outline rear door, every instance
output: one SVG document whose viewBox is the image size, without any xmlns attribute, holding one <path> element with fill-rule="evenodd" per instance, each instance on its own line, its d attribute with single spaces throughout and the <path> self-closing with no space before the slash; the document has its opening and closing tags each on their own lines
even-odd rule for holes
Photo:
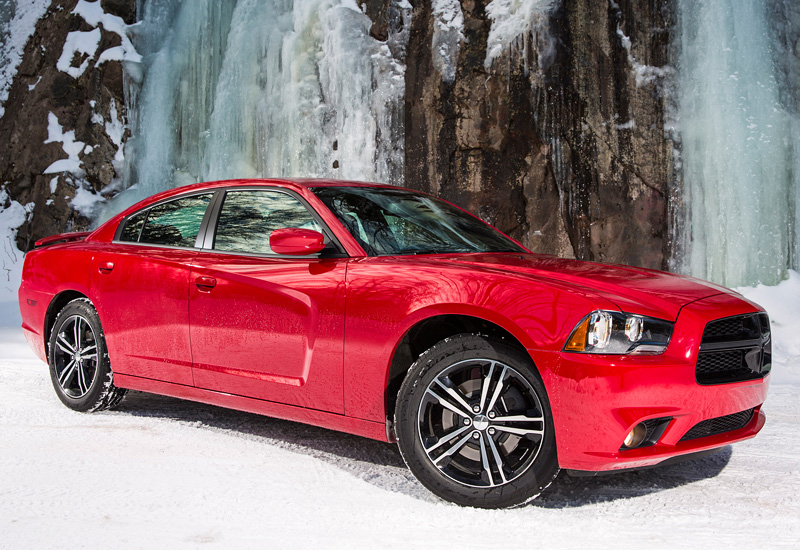
<svg viewBox="0 0 800 550">
<path fill-rule="evenodd" d="M 195 386 L 201 388 L 337 413 L 343 413 L 342 385 L 346 258 L 323 223 L 299 196 L 283 189 L 229 189 L 216 208 L 216 231 L 210 231 L 204 248 L 194 259 L 191 275 L 189 310 Z M 300 227 L 324 232 L 330 247 L 318 255 L 295 257 L 277 255 L 269 247 L 269 235 L 274 229 Z"/>
<path fill-rule="evenodd" d="M 121 222 L 114 241 L 95 255 L 92 268 L 92 292 L 104 330 L 113 369 L 117 373 L 192 386 L 188 307 L 189 265 L 197 254 L 197 238 L 214 194 L 205 192 L 160 203 L 132 215 Z"/>
</svg>

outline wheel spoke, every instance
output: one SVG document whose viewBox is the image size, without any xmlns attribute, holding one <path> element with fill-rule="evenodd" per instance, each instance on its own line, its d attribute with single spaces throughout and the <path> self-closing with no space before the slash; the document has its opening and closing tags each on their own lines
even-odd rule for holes
<svg viewBox="0 0 800 550">
<path fill-rule="evenodd" d="M 484 377 L 482 385 L 480 404 L 480 410 L 481 412 L 485 411 L 484 407 L 489 390 L 489 388 L 492 378 L 495 365 L 495 362 L 491 362 L 488 374 Z"/>
<path fill-rule="evenodd" d="M 466 431 L 472 428 L 471 424 L 460 428 L 450 433 L 443 437 L 435 444 L 431 447 L 424 450 L 429 454 L 441 446 L 445 444 L 458 436 Z"/>
<path fill-rule="evenodd" d="M 460 450 L 471 438 L 471 433 L 467 433 L 449 449 L 444 453 L 434 460 L 434 464 L 438 466 L 441 461 L 445 458 L 451 456 Z"/>
<path fill-rule="evenodd" d="M 96 349 L 96 345 L 91 345 L 86 347 L 81 350 L 82 353 L 80 354 L 84 357 L 87 357 L 86 353 L 88 352 L 95 351 Z"/>
<path fill-rule="evenodd" d="M 487 473 L 489 485 L 494 486 L 494 481 L 488 459 L 488 452 L 486 447 L 486 443 L 484 442 L 484 438 L 491 439 L 485 432 L 479 440 L 481 460 L 484 471 Z"/>
<path fill-rule="evenodd" d="M 489 446 L 495 461 L 495 463 L 503 484 L 507 482 L 503 469 L 503 462 L 497 449 L 494 441 L 491 437 L 487 437 L 488 443 Z"/>
<path fill-rule="evenodd" d="M 497 417 L 492 420 L 495 422 L 542 422 L 544 418 L 540 417 L 530 417 L 522 415 L 512 415 L 514 416 Z"/>
<path fill-rule="evenodd" d="M 519 428 L 505 426 L 499 425 L 493 425 L 496 430 L 505 432 L 520 436 L 531 435 L 541 435 L 544 433 L 543 430 L 538 430 Z"/>
<path fill-rule="evenodd" d="M 451 385 L 449 386 L 443 383 L 439 378 L 434 381 L 443 389 L 460 405 L 461 405 L 468 414 L 471 414 L 471 408 L 466 402 L 462 396 L 453 388 L 453 384 L 448 377 L 445 377 L 445 380 Z"/>
<path fill-rule="evenodd" d="M 81 395 L 85 394 L 88 390 L 88 386 L 86 380 L 86 374 L 83 365 L 79 364 L 77 367 L 78 375 L 78 385 L 81 392 Z"/>
<path fill-rule="evenodd" d="M 75 351 L 74 347 L 68 342 L 63 332 L 58 335 L 57 346 L 63 351 L 71 355 L 74 355 Z"/>
<path fill-rule="evenodd" d="M 440 405 L 465 418 L 471 419 L 471 415 L 460 410 L 454 405 L 428 388 L 425 392 L 432 396 L 438 401 Z"/>
<path fill-rule="evenodd" d="M 68 363 L 68 364 L 64 369 L 59 377 L 59 384 L 63 387 L 65 387 L 68 380 L 70 380 L 73 372 L 74 372 L 76 364 L 74 359 Z"/>
<path fill-rule="evenodd" d="M 81 318 L 76 316 L 73 325 L 74 340 L 75 344 L 75 348 L 78 353 L 81 351 L 80 332 L 79 327 Z"/>
<path fill-rule="evenodd" d="M 95 352 L 94 354 L 84 355 L 82 355 L 82 359 L 86 360 L 89 359 L 95 359 L 96 361 L 97 355 Z"/>
<path fill-rule="evenodd" d="M 486 410 L 490 411 L 494 408 L 495 404 L 503 389 L 503 383 L 506 374 L 508 370 L 508 367 L 504 365 L 498 380 L 493 394 L 488 406 Z"/>
</svg>

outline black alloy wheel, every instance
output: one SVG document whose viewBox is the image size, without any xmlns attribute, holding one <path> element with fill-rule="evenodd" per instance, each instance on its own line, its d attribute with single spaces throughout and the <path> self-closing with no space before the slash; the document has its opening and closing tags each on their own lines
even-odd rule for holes
<svg viewBox="0 0 800 550">
<path fill-rule="evenodd" d="M 91 412 L 112 408 L 120 403 L 127 390 L 115 387 L 103 333 L 97 313 L 89 300 L 82 298 L 71 301 L 59 312 L 50 335 L 48 351 L 48 360 L 52 383 L 60 400 L 68 407 L 76 411 Z"/>
<path fill-rule="evenodd" d="M 529 357 L 501 340 L 472 334 L 463 334 L 441 341 L 421 355 L 411 368 L 399 392 L 395 424 L 401 453 L 412 472 L 430 490 L 444 499 L 463 505 L 492 508 L 520 505 L 534 498 L 552 482 L 558 472 L 552 416 L 544 387 Z"/>
</svg>

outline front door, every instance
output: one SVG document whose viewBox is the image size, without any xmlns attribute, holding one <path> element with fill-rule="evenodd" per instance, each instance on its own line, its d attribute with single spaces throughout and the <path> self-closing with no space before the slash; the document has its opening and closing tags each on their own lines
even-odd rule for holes
<svg viewBox="0 0 800 550">
<path fill-rule="evenodd" d="M 276 229 L 294 226 L 322 231 L 318 221 L 296 197 L 282 190 L 229 190 L 221 204 L 213 245 L 196 256 L 190 276 L 189 309 L 194 379 L 196 387 L 336 413 L 343 413 L 342 383 L 346 258 L 290 257 L 275 255 L 269 246 L 269 234 Z"/>
</svg>

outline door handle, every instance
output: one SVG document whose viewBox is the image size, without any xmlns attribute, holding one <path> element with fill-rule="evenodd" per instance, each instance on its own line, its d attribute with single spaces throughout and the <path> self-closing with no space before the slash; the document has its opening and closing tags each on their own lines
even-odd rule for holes
<svg viewBox="0 0 800 550">
<path fill-rule="evenodd" d="M 212 277 L 204 276 L 199 276 L 195 279 L 195 283 L 198 289 L 202 291 L 209 291 L 216 286 L 216 279 Z"/>
<path fill-rule="evenodd" d="M 103 274 L 108 274 L 112 272 L 115 266 L 116 265 L 112 262 L 100 262 L 98 266 L 98 271 Z"/>
</svg>

